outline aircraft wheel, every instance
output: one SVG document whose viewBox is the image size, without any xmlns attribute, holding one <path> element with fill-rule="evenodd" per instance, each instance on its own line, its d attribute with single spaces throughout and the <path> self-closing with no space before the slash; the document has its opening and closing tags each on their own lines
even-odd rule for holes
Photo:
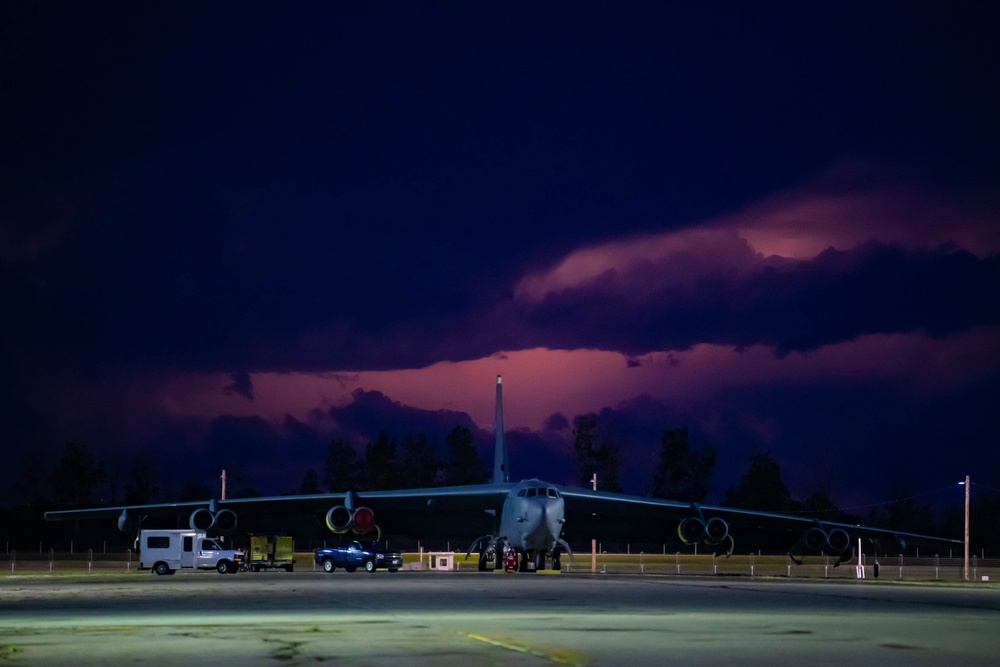
<svg viewBox="0 0 1000 667">
<path fill-rule="evenodd" d="M 545 551 L 540 550 L 535 553 L 534 563 L 535 567 L 535 571 L 545 570 Z"/>
</svg>

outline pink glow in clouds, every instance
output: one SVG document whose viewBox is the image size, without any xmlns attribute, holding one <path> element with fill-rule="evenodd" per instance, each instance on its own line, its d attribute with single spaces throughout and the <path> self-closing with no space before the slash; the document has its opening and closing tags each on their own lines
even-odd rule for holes
<svg viewBox="0 0 1000 667">
<path fill-rule="evenodd" d="M 809 352 L 776 357 L 769 348 L 757 346 L 740 351 L 716 345 L 699 345 L 682 352 L 658 352 L 641 357 L 639 366 L 630 367 L 621 354 L 589 350 L 561 351 L 534 349 L 471 361 L 439 363 L 422 369 L 328 374 L 290 373 L 252 373 L 255 401 L 222 392 L 231 379 L 225 374 L 178 374 L 167 377 L 122 380 L 98 394 L 81 390 L 74 397 L 75 410 L 63 420 L 88 420 L 117 404 L 130 406 L 120 429 L 132 428 L 131 421 L 156 417 L 185 420 L 207 420 L 221 415 L 256 416 L 278 423 L 286 414 L 308 422 L 312 411 L 349 403 L 354 389 L 382 392 L 394 401 L 422 409 L 467 412 L 481 428 L 492 428 L 494 377 L 504 375 L 506 427 L 538 429 L 550 415 L 558 412 L 569 418 L 645 394 L 682 410 L 710 404 L 728 389 L 802 386 L 834 380 L 848 380 L 860 384 L 890 381 L 922 396 L 946 393 L 972 385 L 1000 369 L 1000 361 L 993 352 L 1000 343 L 1000 328 L 991 326 L 937 340 L 922 334 L 875 335 Z"/>
<path fill-rule="evenodd" d="M 759 267 L 764 258 L 810 259 L 830 247 L 844 251 L 872 240 L 913 250 L 952 245 L 982 257 L 1000 253 L 1000 203 L 968 195 L 957 196 L 925 192 L 913 185 L 865 181 L 870 176 L 863 165 L 845 163 L 838 166 L 810 185 L 773 195 L 734 213 L 692 225 L 686 229 L 617 240 L 575 250 L 550 268 L 524 277 L 517 286 L 516 296 L 538 302 L 546 295 L 587 284 L 613 272 L 618 280 L 627 281 L 641 289 L 651 274 L 660 286 L 674 281 L 691 280 L 714 272 L 741 273 Z"/>
</svg>

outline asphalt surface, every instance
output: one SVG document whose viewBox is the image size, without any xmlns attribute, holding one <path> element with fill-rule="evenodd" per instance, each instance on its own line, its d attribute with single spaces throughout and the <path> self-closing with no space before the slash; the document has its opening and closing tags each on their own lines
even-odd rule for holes
<svg viewBox="0 0 1000 667">
<path fill-rule="evenodd" d="M 0 664 L 100 665 L 130 663 L 168 665 L 272 664 L 401 665 L 615 665 L 642 664 L 715 665 L 730 661 L 743 665 L 807 664 L 822 665 L 995 665 L 1000 651 L 1000 588 L 992 584 L 938 585 L 866 581 L 796 581 L 734 577 L 703 577 L 417 572 L 338 573 L 327 575 L 318 572 L 217 574 L 213 572 L 184 572 L 162 578 L 150 574 L 54 576 L 0 576 Z"/>
</svg>

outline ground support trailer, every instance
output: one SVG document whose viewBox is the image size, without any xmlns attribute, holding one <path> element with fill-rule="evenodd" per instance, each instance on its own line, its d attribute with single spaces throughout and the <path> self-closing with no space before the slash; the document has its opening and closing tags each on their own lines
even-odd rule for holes
<svg viewBox="0 0 1000 667">
<path fill-rule="evenodd" d="M 245 563 L 243 568 L 255 572 L 268 569 L 281 569 L 292 573 L 294 564 L 293 558 L 294 550 L 293 537 L 281 535 L 268 535 L 260 536 L 250 535 L 250 544 Z"/>
</svg>

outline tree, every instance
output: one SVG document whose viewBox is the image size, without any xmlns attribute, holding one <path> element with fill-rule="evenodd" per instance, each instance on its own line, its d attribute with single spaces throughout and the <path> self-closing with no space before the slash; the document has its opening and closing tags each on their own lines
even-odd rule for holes
<svg viewBox="0 0 1000 667">
<path fill-rule="evenodd" d="M 728 489 L 722 504 L 726 506 L 763 511 L 786 512 L 797 508 L 781 476 L 780 466 L 767 452 L 757 451 L 751 457 L 749 469 L 741 478 L 737 487 Z"/>
<path fill-rule="evenodd" d="M 484 483 L 488 478 L 488 473 L 484 467 L 474 443 L 472 435 L 468 428 L 457 425 L 446 435 L 446 459 L 444 463 L 444 481 L 449 485 L 462 485 Z"/>
<path fill-rule="evenodd" d="M 343 440 L 338 439 L 330 442 L 323 471 L 323 482 L 328 492 L 342 492 L 361 489 L 362 469 L 355 450 Z"/>
<path fill-rule="evenodd" d="M 140 455 L 134 460 L 132 471 L 132 480 L 125 485 L 125 492 L 124 503 L 129 505 L 140 504 L 147 504 L 158 500 L 160 493 L 160 486 L 156 479 L 155 468 L 149 455 Z"/>
<path fill-rule="evenodd" d="M 396 440 L 383 431 L 379 435 L 375 441 L 366 444 L 363 481 L 368 490 L 379 490 L 399 488 L 402 481 L 400 462 L 398 457 Z"/>
<path fill-rule="evenodd" d="M 179 499 L 181 502 L 202 501 L 215 497 L 215 495 L 210 487 L 202 482 L 195 481 L 191 481 L 184 484 L 180 492 Z"/>
<path fill-rule="evenodd" d="M 303 495 L 313 495 L 322 493 L 319 483 L 319 476 L 315 469 L 309 467 L 305 473 L 299 488 L 299 493 Z"/>
<path fill-rule="evenodd" d="M 29 447 L 22 460 L 22 465 L 20 474 L 14 485 L 15 501 L 17 505 L 36 507 L 50 502 L 45 489 L 46 485 L 46 462 L 44 453 L 40 447 Z"/>
<path fill-rule="evenodd" d="M 914 497 L 908 488 L 896 486 L 890 490 L 890 496 L 899 499 L 880 504 L 869 511 L 868 520 L 872 525 L 892 529 L 898 531 L 930 535 L 938 533 L 931 506 Z"/>
<path fill-rule="evenodd" d="M 580 483 L 585 486 L 590 486 L 594 474 L 598 475 L 598 482 L 602 490 L 621 492 L 620 478 L 621 454 L 619 446 L 599 431 L 597 414 L 589 413 L 574 417 L 573 458 L 580 474 Z"/>
<path fill-rule="evenodd" d="M 402 483 L 401 488 L 417 488 L 433 486 L 438 479 L 441 463 L 434 446 L 423 434 L 414 437 L 406 436 L 403 441 L 402 472 Z"/>
<path fill-rule="evenodd" d="M 707 442 L 698 450 L 691 450 L 687 428 L 664 430 L 661 440 L 662 444 L 659 463 L 654 474 L 652 496 L 690 502 L 702 502 L 708 494 L 708 481 L 716 460 L 715 448 Z"/>
<path fill-rule="evenodd" d="M 53 471 L 52 480 L 57 499 L 63 504 L 69 507 L 80 507 L 92 504 L 94 491 L 106 478 L 105 467 L 91 453 L 88 447 L 81 443 L 71 442 L 66 445 L 62 456 Z"/>
</svg>

